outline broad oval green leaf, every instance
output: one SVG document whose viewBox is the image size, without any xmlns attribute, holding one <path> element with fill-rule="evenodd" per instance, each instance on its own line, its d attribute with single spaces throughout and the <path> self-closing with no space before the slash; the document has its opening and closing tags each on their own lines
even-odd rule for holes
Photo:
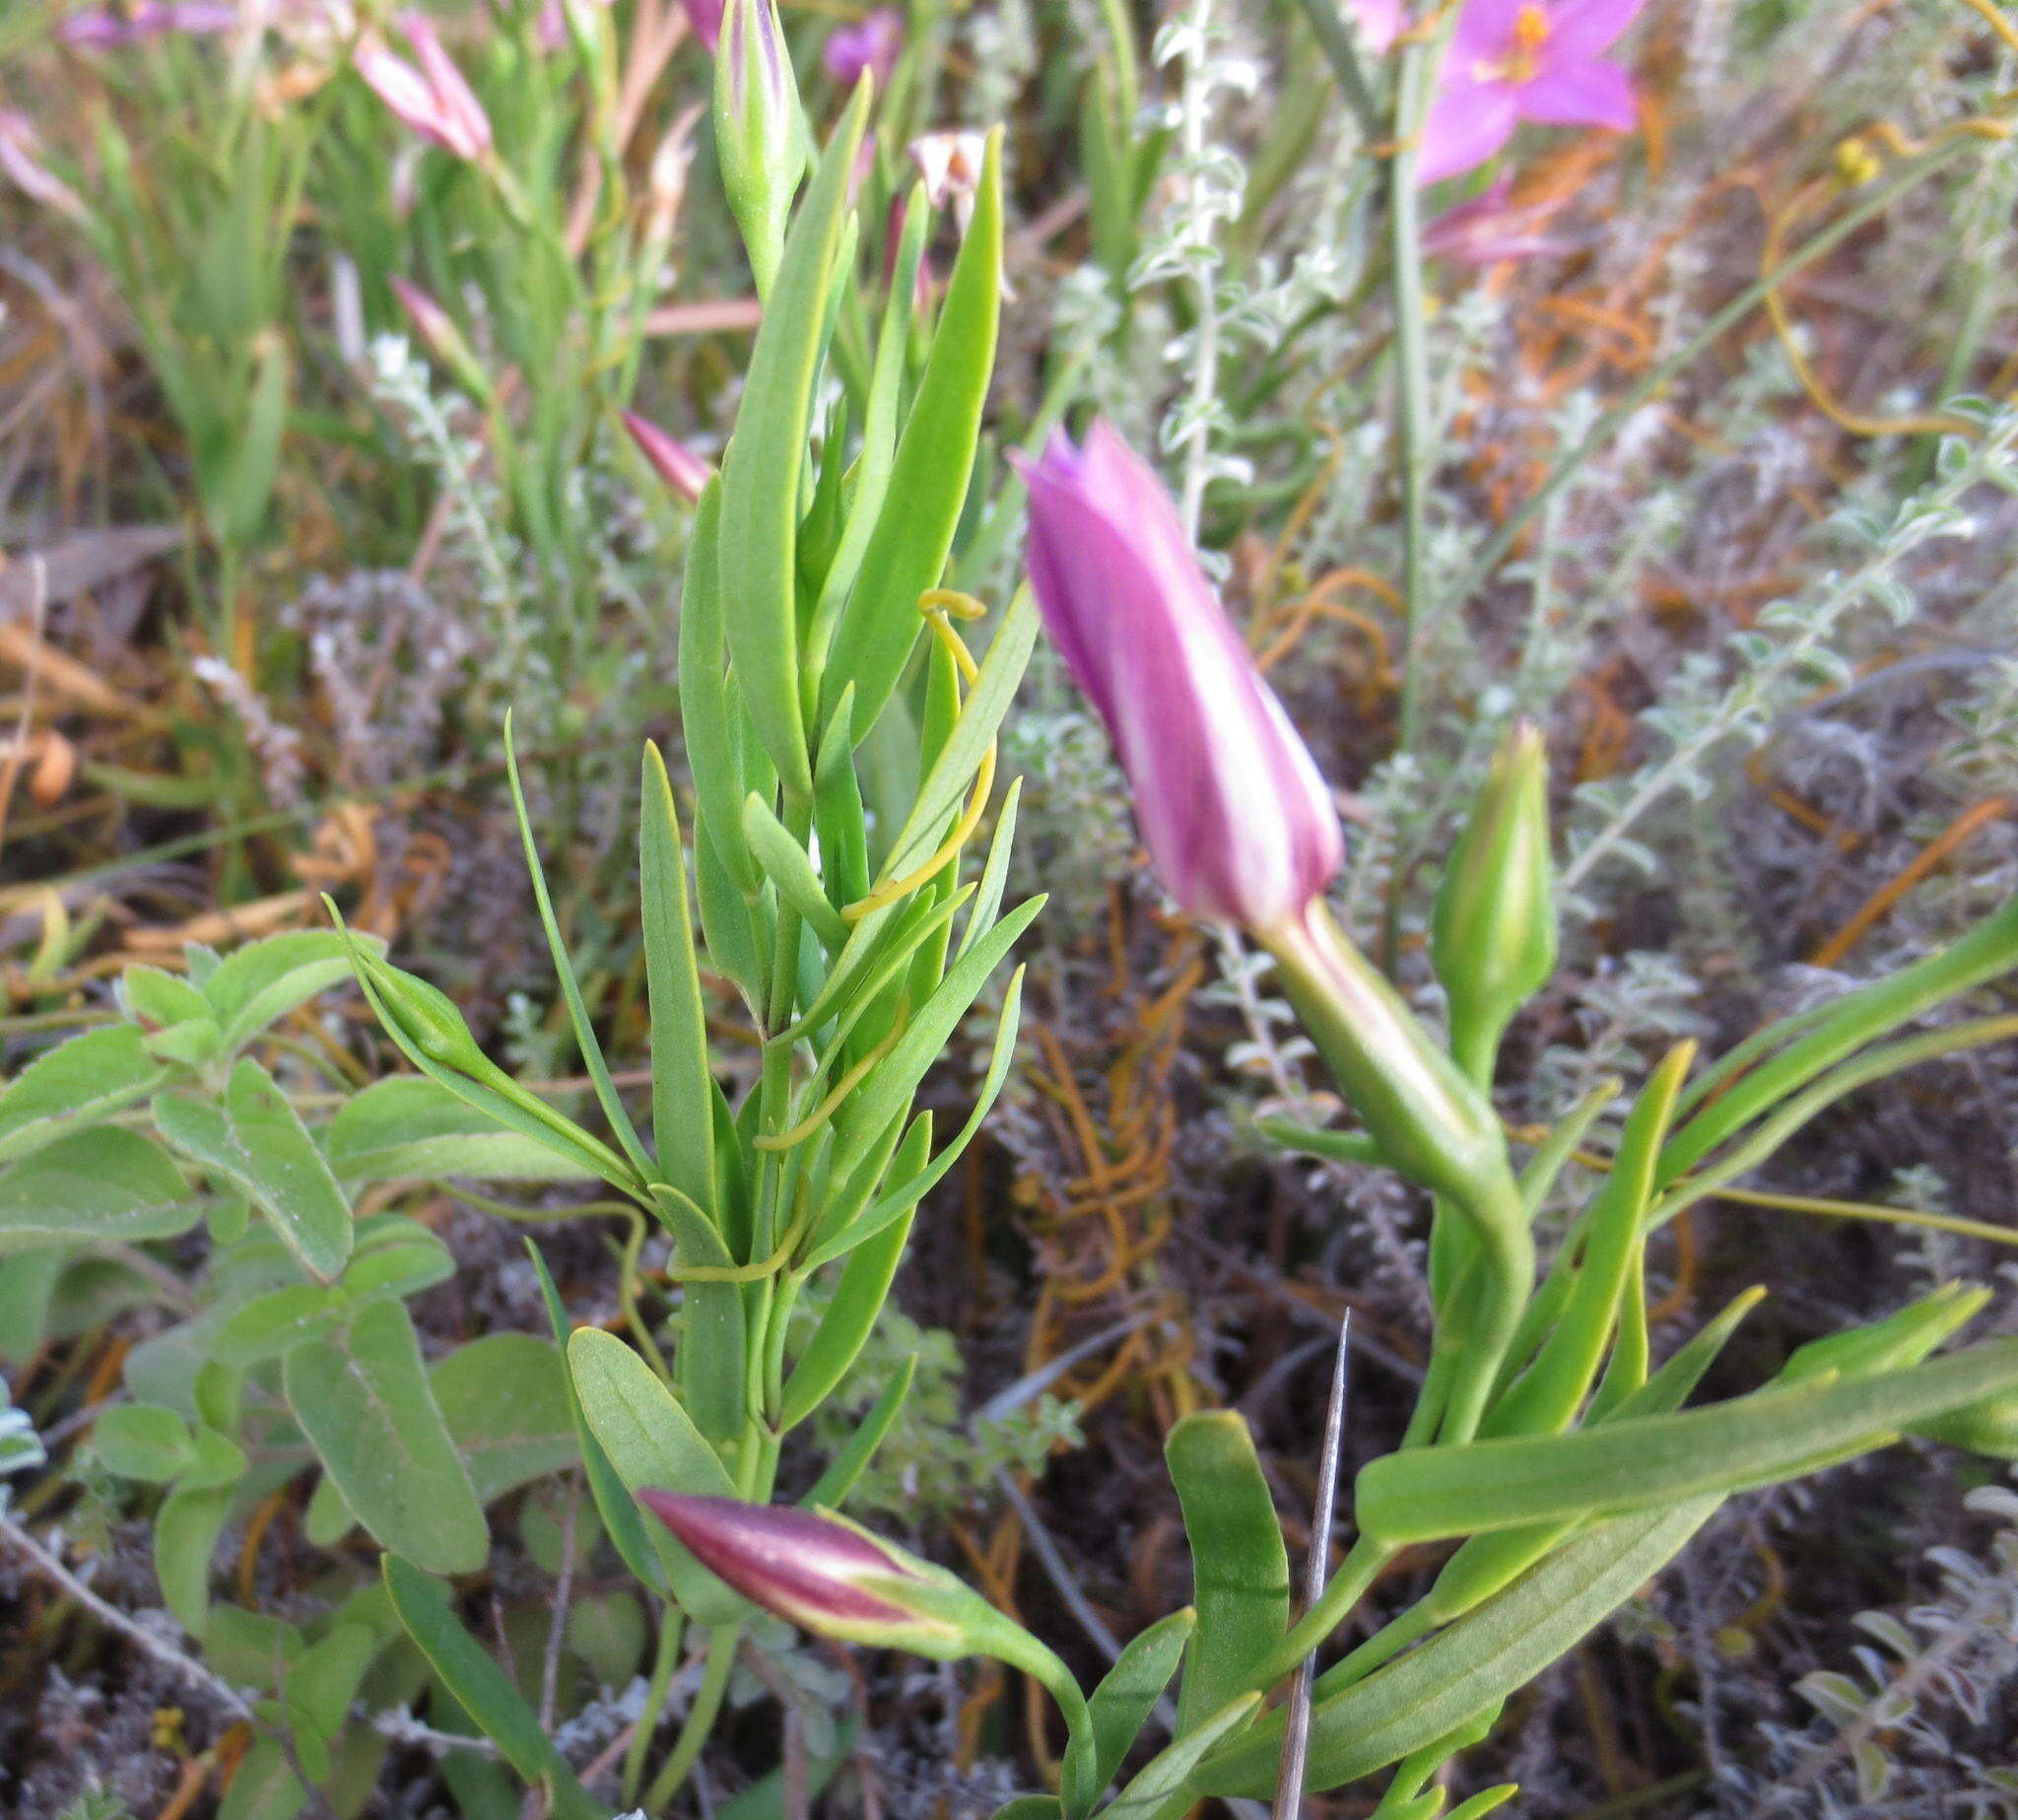
<svg viewBox="0 0 2018 1820">
<path fill-rule="evenodd" d="M 482 1180 L 545 1181 L 597 1180 L 595 1172 L 546 1143 L 504 1126 L 426 1075 L 395 1075 L 378 1080 L 345 1102 L 322 1136 L 331 1169 L 340 1180 L 360 1183 L 404 1180 L 435 1180 L 457 1176 Z"/>
<path fill-rule="evenodd" d="M 69 1130 L 144 1098 L 165 1080 L 168 1073 L 146 1050 L 141 1027 L 122 1022 L 79 1035 L 36 1057 L 0 1092 L 0 1162 L 32 1152 Z"/>
<path fill-rule="evenodd" d="M 488 1554 L 488 1529 L 474 1489 L 432 1390 L 412 1322 L 403 1303 L 376 1302 L 358 1314 L 343 1335 L 303 1342 L 287 1355 L 282 1373 L 286 1399 L 341 1496 L 355 1517 L 383 1546 L 436 1573 L 466 1573 L 481 1567 Z"/>
<path fill-rule="evenodd" d="M 110 1126 L 79 1130 L 53 1140 L 0 1175 L 0 1253 L 55 1242 L 125 1243 L 174 1237 L 196 1225 L 205 1212 L 206 1200 L 191 1188 L 166 1149 L 136 1132 Z"/>
<path fill-rule="evenodd" d="M 488 1504 L 505 1492 L 576 1463 L 578 1454 L 562 1357 L 555 1344 L 525 1333 L 500 1332 L 477 1338 L 435 1363 L 430 1375 L 434 1395 L 481 1503 Z"/>
<path fill-rule="evenodd" d="M 101 1414 L 92 1428 L 92 1449 L 106 1468 L 118 1476 L 153 1483 L 167 1483 L 194 1459 L 193 1444 L 187 1426 L 173 1410 L 158 1405 L 137 1403 L 115 1407 Z"/>
<path fill-rule="evenodd" d="M 229 1053 L 299 1006 L 350 977 L 351 969 L 342 937 L 332 930 L 315 929 L 279 933 L 241 947 L 224 960 L 203 983 L 202 993 L 221 1029 L 225 1050 Z M 378 937 L 362 935 L 355 938 L 370 952 L 382 955 L 384 944 Z"/>
</svg>

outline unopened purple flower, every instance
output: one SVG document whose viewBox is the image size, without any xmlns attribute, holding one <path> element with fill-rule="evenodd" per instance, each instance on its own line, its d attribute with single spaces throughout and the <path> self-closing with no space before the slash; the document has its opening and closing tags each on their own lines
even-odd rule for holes
<svg viewBox="0 0 2018 1820">
<path fill-rule="evenodd" d="M 917 1565 L 848 1523 L 797 1508 L 750 1504 L 731 1498 L 643 1490 L 639 1500 L 702 1565 L 754 1604 L 819 1635 L 911 1647 L 957 1636 L 953 1628 L 900 1603 L 907 1587 L 929 1588 L 931 1584 Z"/>
<path fill-rule="evenodd" d="M 1571 242 L 1540 232 L 1561 206 L 1554 201 L 1522 206 L 1508 203 L 1513 174 L 1504 170 L 1484 192 L 1438 215 L 1423 229 L 1422 249 L 1426 255 L 1477 268 L 1567 251 Z"/>
<path fill-rule="evenodd" d="M 1300 916 L 1336 874 L 1344 850 L 1337 816 L 1314 763 L 1255 666 L 1203 574 L 1167 490 L 1107 423 L 1096 422 L 1081 449 L 1056 434 L 1040 461 L 1022 463 L 1031 495 L 1026 563 L 1045 624 L 1077 681 L 1107 723 L 1132 790 L 1138 823 L 1158 874 L 1176 902 L 1194 916 L 1271 930 Z"/>
<path fill-rule="evenodd" d="M 455 156 L 474 163 L 490 154 L 493 130 L 485 109 L 442 44 L 432 23 L 419 13 L 406 12 L 397 21 L 418 60 L 418 69 L 373 37 L 361 44 L 353 60 L 359 73 L 406 127 Z"/>
<path fill-rule="evenodd" d="M 887 83 L 902 47 L 905 27 L 902 12 L 886 5 L 870 11 L 855 24 L 839 27 L 826 41 L 822 54 L 825 71 L 841 87 L 851 90 L 864 73 L 869 73 L 879 90 Z"/>
<path fill-rule="evenodd" d="M 89 49 L 110 48 L 171 34 L 206 34 L 228 32 L 239 22 L 237 6 L 211 0 L 135 0 L 122 7 L 93 7 L 69 16 L 59 29 L 59 36 L 67 43 Z"/>
<path fill-rule="evenodd" d="M 679 440 L 638 413 L 626 410 L 621 413 L 622 421 L 642 453 L 669 490 L 690 503 L 698 502 L 713 472 L 708 463 Z"/>
<path fill-rule="evenodd" d="M 718 44 L 725 0 L 683 0 L 683 5 L 691 31 L 710 55 L 714 54 Z"/>
<path fill-rule="evenodd" d="M 1520 121 L 1629 131 L 1638 123 L 1635 91 L 1628 71 L 1601 57 L 1633 22 L 1645 0 L 1466 0 L 1452 33 L 1418 150 L 1417 179 L 1427 184 L 1470 170 L 1503 148 Z"/>
</svg>

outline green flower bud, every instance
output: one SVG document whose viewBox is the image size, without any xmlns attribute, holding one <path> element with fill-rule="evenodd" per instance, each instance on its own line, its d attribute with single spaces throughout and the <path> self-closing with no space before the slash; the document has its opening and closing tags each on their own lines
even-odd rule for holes
<svg viewBox="0 0 2018 1820">
<path fill-rule="evenodd" d="M 1501 747 L 1448 861 L 1434 910 L 1431 949 L 1434 968 L 1449 998 L 1453 1050 L 1475 1080 L 1487 1074 L 1503 1031 L 1523 1001 L 1547 982 L 1555 968 L 1557 945 L 1546 791 L 1547 766 L 1543 737 L 1532 722 L 1518 721 Z"/>
<path fill-rule="evenodd" d="M 802 109 L 774 0 L 726 0 L 715 63 L 714 107 L 717 153 L 726 192 L 748 252 L 760 298 L 768 295 L 780 259 L 792 198 L 806 166 L 806 138 Z"/>
</svg>

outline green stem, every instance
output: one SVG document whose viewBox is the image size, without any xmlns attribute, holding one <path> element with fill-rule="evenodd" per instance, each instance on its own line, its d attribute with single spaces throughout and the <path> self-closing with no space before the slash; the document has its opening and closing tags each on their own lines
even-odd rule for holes
<svg viewBox="0 0 2018 1820">
<path fill-rule="evenodd" d="M 739 1621 L 710 1629 L 706 1662 L 699 1689 L 673 1749 L 650 1786 L 641 1804 L 646 1816 L 657 1815 L 680 1789 L 691 1773 L 716 1722 L 727 1691 L 742 1631 Z"/>
<path fill-rule="evenodd" d="M 1248 1680 L 1248 1688 L 1264 1692 L 1295 1670 L 1344 1621 L 1397 1550 L 1372 1541 L 1362 1534 L 1322 1592 Z"/>
<path fill-rule="evenodd" d="M 667 1603 L 660 1623 L 657 1648 L 643 1705 L 625 1755 L 622 1777 L 620 1805 L 628 1809 L 635 1807 L 649 1744 L 665 1703 L 684 1632 L 684 1615 L 676 1604 Z"/>
</svg>

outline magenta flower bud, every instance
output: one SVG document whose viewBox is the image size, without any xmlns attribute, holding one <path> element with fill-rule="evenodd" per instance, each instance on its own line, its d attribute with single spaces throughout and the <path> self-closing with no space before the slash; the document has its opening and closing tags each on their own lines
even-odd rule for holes
<svg viewBox="0 0 2018 1820">
<path fill-rule="evenodd" d="M 725 0 L 683 0 L 683 5 L 690 29 L 711 56 L 717 51 Z"/>
<path fill-rule="evenodd" d="M 670 491 L 690 504 L 698 502 L 713 472 L 709 464 L 676 438 L 638 413 L 626 410 L 619 415 L 639 449 Z"/>
<path fill-rule="evenodd" d="M 959 1629 L 900 1603 L 908 1587 L 928 1596 L 936 1588 L 925 1568 L 847 1523 L 796 1508 L 751 1504 L 728 1498 L 644 1489 L 639 1500 L 702 1565 L 755 1605 L 818 1635 L 931 1652 L 960 1643 Z"/>
<path fill-rule="evenodd" d="M 400 276 L 390 275 L 387 282 L 422 345 L 452 373 L 458 383 L 480 398 L 489 395 L 490 385 L 472 349 L 447 311 L 429 294 Z"/>
<path fill-rule="evenodd" d="M 360 45 L 354 57 L 355 69 L 402 123 L 423 138 L 461 159 L 476 163 L 487 157 L 493 144 L 491 124 L 485 109 L 446 51 L 430 21 L 417 13 L 403 14 L 398 23 L 419 60 L 419 68 L 399 57 L 374 36 Z"/>
<path fill-rule="evenodd" d="M 840 86 L 850 91 L 865 72 L 871 75 L 879 91 L 887 84 L 903 44 L 904 23 L 902 12 L 887 6 L 873 9 L 857 23 L 838 28 L 827 39 L 821 56 L 828 75 Z"/>
<path fill-rule="evenodd" d="M 111 48 L 173 34 L 219 34 L 233 29 L 238 22 L 237 7 L 213 0 L 135 0 L 135 4 L 119 9 L 101 7 L 86 9 L 65 19 L 57 34 L 67 43 L 89 49 Z"/>
<path fill-rule="evenodd" d="M 1026 564 L 1047 628 L 1079 684 L 1106 721 L 1133 792 L 1138 823 L 1158 874 L 1173 897 L 1189 914 L 1268 930 L 1296 923 L 1335 875 L 1344 852 L 1337 815 L 1312 759 L 1258 671 L 1201 571 L 1170 496 L 1149 466 L 1104 421 L 1095 423 L 1082 449 L 1056 434 L 1040 461 L 1020 463 L 1031 492 Z"/>
</svg>

